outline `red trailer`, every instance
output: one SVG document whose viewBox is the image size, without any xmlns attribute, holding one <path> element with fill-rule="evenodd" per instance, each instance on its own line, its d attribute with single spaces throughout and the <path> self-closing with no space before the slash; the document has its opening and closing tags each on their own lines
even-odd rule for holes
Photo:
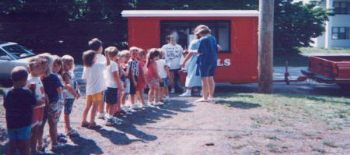
<svg viewBox="0 0 350 155">
<path fill-rule="evenodd" d="M 161 47 L 165 42 L 166 35 L 173 34 L 177 37 L 179 43 L 184 48 L 188 47 L 189 42 L 195 37 L 191 34 L 194 27 L 200 24 L 208 25 L 212 29 L 212 33 L 217 39 L 218 43 L 222 49 L 219 53 L 218 68 L 215 78 L 218 82 L 241 83 L 252 83 L 257 82 L 258 76 L 258 57 L 257 50 L 258 52 L 258 20 L 259 12 L 255 10 L 126 10 L 122 12 L 122 16 L 128 18 L 128 40 L 129 46 L 137 46 L 145 49 Z"/>
<path fill-rule="evenodd" d="M 313 56 L 309 57 L 309 61 L 308 70 L 302 70 L 302 72 L 306 77 L 314 80 L 321 83 L 336 84 L 345 89 L 350 89 L 350 55 L 335 55 L 331 56 Z"/>
</svg>

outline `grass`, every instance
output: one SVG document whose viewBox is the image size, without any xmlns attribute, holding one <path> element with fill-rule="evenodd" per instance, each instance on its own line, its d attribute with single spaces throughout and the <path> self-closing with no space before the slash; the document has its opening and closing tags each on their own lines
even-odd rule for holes
<svg viewBox="0 0 350 155">
<path fill-rule="evenodd" d="M 327 126 L 331 130 L 343 129 L 345 127 L 350 127 L 350 98 L 339 97 L 310 95 L 305 95 L 301 94 L 297 95 L 293 94 L 275 94 L 271 95 L 252 93 L 239 93 L 235 94 L 229 93 L 221 93 L 219 96 L 218 103 L 223 104 L 229 107 L 239 108 L 243 109 L 256 108 L 264 108 L 268 111 L 273 113 L 275 115 L 269 116 L 261 116 L 257 115 L 250 118 L 256 123 L 252 126 L 257 127 L 264 125 L 279 124 L 283 127 L 284 126 L 292 126 L 296 122 L 303 122 L 311 120 L 321 122 Z M 241 106 L 234 106 L 238 103 Z"/>
<path fill-rule="evenodd" d="M 316 48 L 299 48 L 299 49 L 301 52 L 301 54 L 313 54 L 317 53 L 322 54 L 350 54 L 350 48 L 342 48 L 332 49 Z"/>
</svg>

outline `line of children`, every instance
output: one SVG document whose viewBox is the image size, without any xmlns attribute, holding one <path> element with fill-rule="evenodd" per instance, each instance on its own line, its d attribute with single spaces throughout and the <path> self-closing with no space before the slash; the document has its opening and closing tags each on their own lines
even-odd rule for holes
<svg viewBox="0 0 350 155">
<path fill-rule="evenodd" d="M 156 105 L 162 105 L 168 97 L 169 75 L 169 66 L 166 65 L 163 54 L 161 49 L 152 48 L 147 52 L 137 47 L 133 47 L 128 50 L 124 50 L 119 52 L 117 48 L 112 46 L 105 49 L 105 57 L 103 54 L 102 42 L 96 38 L 88 42 L 91 49 L 84 52 L 82 57 L 84 66 L 82 77 L 86 82 L 86 104 L 82 116 L 81 126 L 93 129 L 99 128 L 95 121 L 96 113 L 98 118 L 105 119 L 107 126 L 119 125 L 123 121 L 117 117 L 125 114 L 129 114 L 145 107 L 156 107 Z M 75 100 L 80 97 L 79 86 L 73 73 L 74 67 L 74 58 L 68 54 L 61 57 L 47 53 L 41 54 L 29 61 L 29 74 L 26 69 L 17 67 L 12 72 L 12 78 L 14 86 L 5 97 L 5 105 L 8 130 L 10 141 L 10 154 L 14 154 L 17 150 L 22 151 L 21 154 L 32 154 L 45 151 L 43 139 L 44 128 L 47 120 L 49 127 L 49 133 L 51 141 L 51 150 L 54 151 L 63 147 L 65 142 L 58 133 L 57 128 L 57 124 L 63 111 L 65 134 L 68 136 L 76 136 L 80 134 L 71 126 L 70 118 Z M 148 102 L 146 103 L 143 95 L 147 85 L 149 87 L 148 96 Z M 88 113 L 90 117 L 88 121 Z"/>
<path fill-rule="evenodd" d="M 14 152 L 18 151 L 22 154 L 34 154 L 37 152 L 43 152 L 45 147 L 43 140 L 43 135 L 46 122 L 48 122 L 49 128 L 49 133 L 51 141 L 51 150 L 54 151 L 63 147 L 65 145 L 61 141 L 57 131 L 57 126 L 63 107 L 65 112 L 64 118 L 66 126 L 66 134 L 69 136 L 73 136 L 78 133 L 70 127 L 69 116 L 72 110 L 74 99 L 80 96 L 77 86 L 72 78 L 72 71 L 74 64 L 74 58 L 68 55 L 61 58 L 57 56 L 46 53 L 45 54 L 41 54 L 31 59 L 28 66 L 29 72 L 23 67 L 17 67 L 12 70 L 12 79 L 14 86 L 5 96 L 4 104 L 6 109 L 6 115 L 9 132 L 10 148 L 7 154 L 17 154 Z M 32 103 L 31 96 L 34 96 L 34 104 Z M 17 110 L 12 109 L 17 107 Z M 29 126 L 25 126 L 29 123 L 30 122 Z"/>
</svg>

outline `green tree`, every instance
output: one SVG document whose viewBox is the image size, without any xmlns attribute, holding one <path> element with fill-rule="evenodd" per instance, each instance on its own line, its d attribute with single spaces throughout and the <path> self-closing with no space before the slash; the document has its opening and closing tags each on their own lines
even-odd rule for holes
<svg viewBox="0 0 350 155">
<path fill-rule="evenodd" d="M 298 47 L 308 47 L 313 41 L 310 39 L 320 36 L 324 32 L 325 28 L 325 23 L 328 19 L 329 14 L 326 10 L 316 6 L 315 3 L 307 4 L 305 5 L 301 2 L 293 3 L 293 0 L 275 0 L 275 10 L 274 33 L 274 46 L 275 52 L 283 52 L 296 51 L 295 49 Z"/>
</svg>

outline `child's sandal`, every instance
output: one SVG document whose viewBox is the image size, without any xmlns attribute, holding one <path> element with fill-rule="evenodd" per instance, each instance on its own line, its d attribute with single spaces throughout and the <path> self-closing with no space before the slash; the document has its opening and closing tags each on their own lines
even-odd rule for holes
<svg viewBox="0 0 350 155">
<path fill-rule="evenodd" d="M 70 129 L 67 133 L 66 135 L 70 137 L 72 137 L 79 136 L 78 132 L 76 130 L 72 129 Z"/>
<path fill-rule="evenodd" d="M 99 129 L 101 127 L 99 126 L 94 122 L 95 123 L 90 123 L 88 128 L 91 129 Z"/>
<path fill-rule="evenodd" d="M 81 127 L 83 127 L 88 128 L 90 125 L 90 123 L 86 122 L 82 122 Z"/>
</svg>

